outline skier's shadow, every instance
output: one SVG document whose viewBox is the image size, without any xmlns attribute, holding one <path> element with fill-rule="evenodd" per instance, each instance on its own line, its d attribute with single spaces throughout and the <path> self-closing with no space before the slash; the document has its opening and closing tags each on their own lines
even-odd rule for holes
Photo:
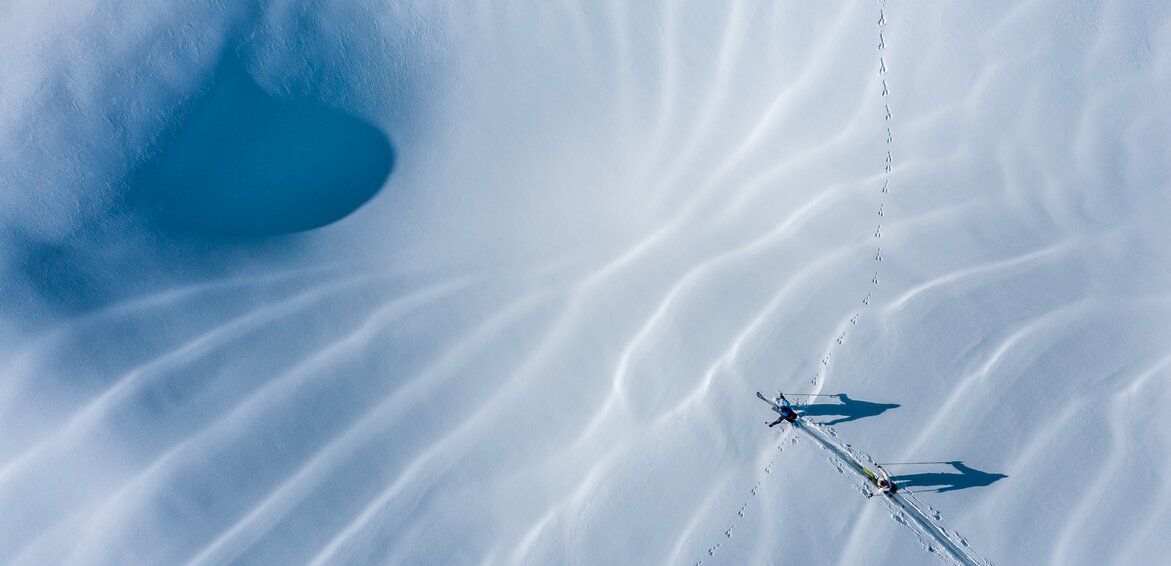
<svg viewBox="0 0 1171 566">
<path fill-rule="evenodd" d="M 804 417 L 823 417 L 838 416 L 834 420 L 822 423 L 826 425 L 833 425 L 878 415 L 890 409 L 896 408 L 901 405 L 869 402 L 853 399 L 844 393 L 832 396 L 839 401 L 835 403 L 823 403 L 799 406 L 799 414 Z"/>
<path fill-rule="evenodd" d="M 943 463 L 952 466 L 956 472 L 932 472 L 892 476 L 892 480 L 901 488 L 913 488 L 917 491 L 923 491 L 941 493 L 975 487 L 985 487 L 1008 476 L 1007 475 L 980 471 L 967 466 L 960 461 L 942 462 Z"/>
</svg>

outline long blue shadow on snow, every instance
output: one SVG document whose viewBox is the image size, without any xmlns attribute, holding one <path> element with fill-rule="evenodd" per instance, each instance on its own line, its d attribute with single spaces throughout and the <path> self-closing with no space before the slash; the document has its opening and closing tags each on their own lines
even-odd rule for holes
<svg viewBox="0 0 1171 566">
<path fill-rule="evenodd" d="M 897 404 L 876 403 L 852 399 L 846 394 L 837 394 L 832 397 L 837 399 L 837 403 L 821 403 L 809 405 L 803 405 L 798 408 L 798 413 L 804 417 L 840 417 L 831 421 L 821 423 L 828 425 L 833 425 L 852 421 L 868 417 L 876 416 L 886 411 L 901 406 Z"/>
<path fill-rule="evenodd" d="M 288 99 L 267 94 L 247 73 L 240 62 L 229 56 L 184 107 L 175 111 L 176 119 L 158 134 L 149 157 L 125 178 L 125 190 L 114 207 L 57 241 L 46 241 L 0 226 L 0 246 L 7 246 L 12 275 L 0 283 L 0 308 L 16 313 L 30 329 L 33 318 L 44 314 L 86 312 L 153 287 L 153 281 L 172 281 L 178 271 L 197 278 L 229 261 L 238 262 L 254 251 L 269 257 L 295 243 L 268 237 L 314 229 L 341 220 L 377 195 L 393 169 L 395 152 L 390 139 L 377 126 L 308 98 Z M 163 275 L 151 268 L 165 265 Z M 146 238 L 137 228 L 151 232 Z"/>
<path fill-rule="evenodd" d="M 384 184 L 394 165 L 394 151 L 388 137 L 376 127 L 352 115 L 308 101 L 295 101 L 270 95 L 257 85 L 237 61 L 224 62 L 205 93 L 158 145 L 156 155 L 130 177 L 130 205 L 139 208 L 165 233 L 236 239 L 300 232 L 324 226 L 343 218 L 372 198 Z"/>
<path fill-rule="evenodd" d="M 943 462 L 952 467 L 955 472 L 931 472 L 901 475 L 892 475 L 892 479 L 900 488 L 909 488 L 915 491 L 941 493 L 976 487 L 985 487 L 1009 476 L 1002 474 L 984 472 L 964 465 L 962 461 Z"/>
</svg>

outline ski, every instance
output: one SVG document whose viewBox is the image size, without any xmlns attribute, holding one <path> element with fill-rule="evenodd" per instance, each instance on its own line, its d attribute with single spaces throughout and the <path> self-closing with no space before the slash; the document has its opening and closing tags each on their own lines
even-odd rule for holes
<svg viewBox="0 0 1171 566">
<path fill-rule="evenodd" d="M 769 404 L 772 407 L 774 411 L 779 411 L 779 407 L 776 402 L 765 397 L 760 391 L 756 392 L 757 397 Z"/>
</svg>

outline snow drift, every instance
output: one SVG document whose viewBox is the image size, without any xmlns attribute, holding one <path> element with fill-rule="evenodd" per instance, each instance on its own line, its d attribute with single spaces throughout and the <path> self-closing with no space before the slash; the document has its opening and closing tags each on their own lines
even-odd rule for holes
<svg viewBox="0 0 1171 566">
<path fill-rule="evenodd" d="M 0 431 L 0 562 L 17 564 L 236 563 L 577 564 L 936 563 L 953 558 L 930 539 L 936 520 L 949 540 L 994 563 L 1155 563 L 1167 554 L 1171 483 L 1164 472 L 1171 432 L 1158 410 L 1170 400 L 1171 262 L 1165 220 L 1171 212 L 1171 10 L 1159 5 L 1038 1 L 977 6 L 894 0 L 825 7 L 792 2 L 487 4 L 269 1 L 255 4 L 105 2 L 87 7 L 21 0 L 0 7 L 0 223 Z M 840 395 L 799 406 L 841 448 L 886 463 L 926 518 L 862 496 L 835 454 L 793 431 L 762 426 L 771 415 L 753 394 L 777 390 Z"/>
</svg>

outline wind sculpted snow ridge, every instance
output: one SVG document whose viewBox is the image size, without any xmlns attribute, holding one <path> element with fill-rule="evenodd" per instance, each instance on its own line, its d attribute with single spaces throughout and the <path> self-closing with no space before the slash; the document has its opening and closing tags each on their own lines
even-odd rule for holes
<svg viewBox="0 0 1171 566">
<path fill-rule="evenodd" d="M 989 562 L 978 555 L 958 533 L 950 533 L 944 524 L 940 512 L 929 513 L 923 509 L 923 505 L 911 493 L 901 490 L 898 492 L 874 496 L 880 498 L 891 512 L 891 517 L 915 533 L 928 551 L 938 553 L 945 561 L 964 566 L 990 566 Z M 862 461 L 874 466 L 874 460 L 869 456 L 837 441 L 832 429 L 801 418 L 793 427 L 808 434 L 827 452 L 838 471 L 845 474 L 847 469 L 853 473 L 851 479 L 861 493 L 872 493 L 873 489 L 867 480 Z"/>
<path fill-rule="evenodd" d="M 0 432 L 0 564 L 487 564 L 883 564 L 984 563 L 978 555 L 1030 564 L 1160 563 L 1171 551 L 1159 525 L 1171 523 L 1170 426 L 1171 258 L 1165 219 L 1171 216 L 1171 102 L 1151 94 L 1171 90 L 1171 4 L 1028 0 L 1001 7 L 915 0 L 834 3 L 793 0 L 479 2 L 381 1 L 158 2 L 7 0 L 0 30 Z M 166 207 L 201 194 L 137 200 L 124 190 L 165 190 L 133 172 L 172 139 L 186 151 L 162 163 L 200 163 L 197 141 L 244 123 L 278 128 L 238 139 L 279 139 L 288 115 L 325 128 L 341 113 L 383 133 L 394 151 L 388 178 L 345 216 L 324 215 L 327 225 L 218 230 L 202 222 L 168 231 Z M 965 460 L 1003 482 L 930 491 L 923 480 L 896 498 L 868 501 L 844 486 L 826 458 L 859 490 L 866 485 L 846 462 L 870 462 L 834 433 L 890 461 Z M 765 429 L 756 390 L 799 385 L 897 405 L 898 409 L 815 430 Z M 260 191 L 230 215 L 234 223 L 267 216 Z M 280 159 L 286 164 L 322 158 L 320 140 Z M 209 111 L 227 122 L 179 128 Z M 242 159 L 227 146 L 209 157 Z M 813 440 L 819 429 L 839 453 Z"/>
</svg>

